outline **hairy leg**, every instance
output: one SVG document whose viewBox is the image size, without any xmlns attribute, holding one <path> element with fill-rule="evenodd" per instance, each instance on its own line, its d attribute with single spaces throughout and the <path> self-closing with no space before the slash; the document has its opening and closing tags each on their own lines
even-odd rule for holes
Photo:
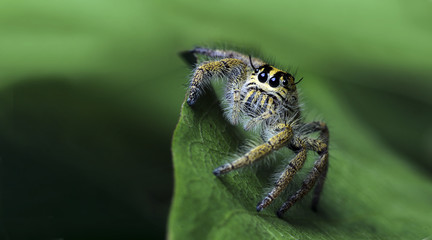
<svg viewBox="0 0 432 240">
<path fill-rule="evenodd" d="M 278 217 L 282 217 L 283 214 L 293 205 L 310 191 L 317 181 L 317 180 L 322 179 L 321 176 L 326 173 L 326 169 L 328 168 L 328 152 L 321 154 L 319 158 L 315 163 L 313 168 L 310 172 L 307 177 L 303 182 L 301 188 L 286 201 L 278 211 L 277 213 Z M 314 199 L 316 199 L 315 196 Z"/>
<path fill-rule="evenodd" d="M 235 125 L 238 123 L 239 117 L 241 110 L 241 87 L 243 83 L 243 82 L 247 77 L 247 73 L 246 71 L 242 71 L 241 73 L 236 76 L 232 76 L 234 77 L 227 86 L 226 93 L 226 98 L 232 106 L 232 107 L 229 113 L 229 119 L 232 124 Z"/>
<path fill-rule="evenodd" d="M 297 172 L 297 171 L 301 169 L 307 157 L 307 150 L 304 146 L 297 151 L 297 155 L 290 161 L 288 165 L 279 178 L 276 182 L 274 188 L 267 195 L 257 206 L 257 210 L 258 212 L 269 205 L 270 205 L 273 200 L 280 195 L 280 194 L 287 186 Z"/>
<path fill-rule="evenodd" d="M 265 143 L 258 146 L 254 148 L 247 153 L 241 157 L 230 163 L 225 164 L 215 169 L 213 173 L 217 176 L 245 166 L 253 163 L 275 150 L 279 149 L 287 144 L 291 139 L 293 135 L 290 125 L 286 124 L 279 124 L 277 127 L 278 133 L 272 137 Z"/>
<path fill-rule="evenodd" d="M 225 77 L 229 79 L 231 86 L 232 84 L 237 85 L 232 82 L 239 82 L 244 81 L 246 77 L 247 65 L 240 60 L 232 58 L 225 58 L 217 61 L 205 62 L 196 68 L 190 83 L 189 89 L 189 95 L 187 101 L 188 105 L 193 106 L 196 102 L 199 97 L 203 92 L 205 87 L 209 85 L 211 80 L 214 77 Z"/>
<path fill-rule="evenodd" d="M 319 131 L 320 133 L 318 139 L 308 138 L 302 138 L 304 139 L 297 138 L 293 140 L 293 147 L 298 148 L 303 142 L 305 145 L 307 150 L 311 150 L 317 152 L 319 156 L 318 160 L 316 161 L 312 170 L 304 181 L 301 188 L 293 195 L 286 201 L 277 213 L 280 218 L 294 203 L 300 199 L 309 192 L 316 183 L 316 185 L 312 201 L 312 209 L 317 212 L 317 207 L 327 174 L 329 161 L 328 160 L 329 156 L 328 151 L 329 136 L 329 132 L 327 127 L 325 123 L 321 122 L 313 122 L 305 125 L 308 130 L 307 134 Z"/>
<path fill-rule="evenodd" d="M 256 68 L 265 64 L 262 60 L 257 58 L 253 58 L 249 59 L 249 56 L 235 51 L 229 50 L 212 49 L 201 47 L 197 47 L 189 51 L 182 53 L 183 57 L 189 62 L 196 62 L 196 57 L 192 58 L 191 54 L 192 55 L 198 54 L 206 56 L 213 58 L 233 58 L 238 59 L 242 61 L 246 64 L 249 65 L 251 61 Z"/>
</svg>

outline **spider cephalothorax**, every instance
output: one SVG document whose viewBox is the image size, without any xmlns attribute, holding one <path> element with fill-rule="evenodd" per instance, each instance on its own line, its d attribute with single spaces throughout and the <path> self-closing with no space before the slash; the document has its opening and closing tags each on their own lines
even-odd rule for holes
<svg viewBox="0 0 432 240">
<path fill-rule="evenodd" d="M 277 122 L 285 118 L 284 115 L 288 115 L 296 118 L 300 117 L 297 99 L 297 93 L 293 76 L 269 65 L 265 64 L 257 68 L 253 67 L 253 71 L 248 79 L 244 83 L 241 90 L 241 102 L 243 105 L 243 111 L 254 120 L 249 121 L 245 128 L 247 130 L 260 121 L 268 119 Z"/>
<path fill-rule="evenodd" d="M 261 127 L 264 142 L 232 162 L 216 168 L 213 172 L 217 176 L 256 162 L 272 152 L 284 147 L 288 147 L 296 153 L 295 157 L 291 160 L 276 182 L 274 187 L 257 206 L 258 212 L 268 206 L 287 186 L 297 171 L 301 169 L 306 159 L 308 149 L 317 152 L 319 156 L 309 174 L 303 183 L 301 188 L 286 201 L 276 214 L 280 216 L 312 189 L 316 185 L 312 202 L 312 208 L 316 210 L 328 168 L 328 152 L 329 132 L 325 123 L 319 122 L 304 123 L 301 117 L 296 87 L 297 83 L 292 75 L 276 68 L 258 59 L 234 51 L 218 50 L 203 48 L 196 48 L 183 55 L 188 57 L 200 54 L 209 57 L 214 60 L 203 62 L 198 65 L 194 71 L 190 84 L 187 101 L 190 106 L 194 105 L 199 97 L 209 85 L 210 81 L 216 77 L 226 80 L 226 84 L 224 100 L 228 118 L 232 124 L 243 123 L 244 129 L 249 130 L 255 127 Z M 315 139 L 307 136 L 314 132 L 319 132 L 319 136 Z"/>
</svg>

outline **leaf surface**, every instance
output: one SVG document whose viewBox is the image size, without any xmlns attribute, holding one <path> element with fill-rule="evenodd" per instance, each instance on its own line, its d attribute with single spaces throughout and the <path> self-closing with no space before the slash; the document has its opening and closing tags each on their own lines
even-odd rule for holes
<svg viewBox="0 0 432 240">
<path fill-rule="evenodd" d="M 303 83 L 304 94 L 308 100 L 308 105 L 324 110 L 323 114 L 329 125 L 331 134 L 330 153 L 330 169 L 317 214 L 310 210 L 310 196 L 306 197 L 286 213 L 283 219 L 277 218 L 274 213 L 284 199 L 280 199 L 258 214 L 254 208 L 272 184 L 269 175 L 263 173 L 272 168 L 262 164 L 255 168 L 250 167 L 218 177 L 212 175 L 212 170 L 226 162 L 227 156 L 235 153 L 244 140 L 241 134 L 224 119 L 222 111 L 213 92 L 206 94 L 193 109 L 183 103 L 180 119 L 174 134 L 172 147 L 175 175 L 175 189 L 168 227 L 168 239 L 372 239 L 423 239 L 432 235 L 432 181 L 426 176 L 422 175 L 385 145 L 374 137 L 374 133 L 352 116 L 351 111 L 342 101 L 332 94 L 324 80 L 316 79 Z M 295 192 L 313 160 L 309 159 L 303 170 L 288 187 L 287 194 Z M 313 94 L 319 89 L 320 95 Z M 310 158 L 317 157 L 311 153 Z"/>
</svg>

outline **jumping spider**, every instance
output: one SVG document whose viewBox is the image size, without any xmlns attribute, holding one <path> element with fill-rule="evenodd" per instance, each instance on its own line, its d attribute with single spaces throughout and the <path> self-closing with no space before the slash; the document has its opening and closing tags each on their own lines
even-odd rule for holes
<svg viewBox="0 0 432 240">
<path fill-rule="evenodd" d="M 188 60 L 196 60 L 196 55 L 203 55 L 214 60 L 204 62 L 197 66 L 194 71 L 190 83 L 187 101 L 189 106 L 193 106 L 205 89 L 215 77 L 226 80 L 226 84 L 224 100 L 227 104 L 226 114 L 230 122 L 235 125 L 243 122 L 245 130 L 250 130 L 256 127 L 261 127 L 261 137 L 264 143 L 253 148 L 247 153 L 230 163 L 225 164 L 215 169 L 213 173 L 217 176 L 254 163 L 270 153 L 285 147 L 291 149 L 296 155 L 288 164 L 276 182 L 273 188 L 262 201 L 258 203 L 256 208 L 258 212 L 269 205 L 287 186 L 297 171 L 301 169 L 307 157 L 307 150 L 317 151 L 319 157 L 315 162 L 313 167 L 297 192 L 290 196 L 277 212 L 277 216 L 281 217 L 292 205 L 304 196 L 316 185 L 312 201 L 312 209 L 316 211 L 328 168 L 328 157 L 329 132 L 325 123 L 317 121 L 306 123 L 302 119 L 299 105 L 295 79 L 291 74 L 280 70 L 259 59 L 233 51 L 225 50 L 218 50 L 198 47 L 182 55 Z M 319 132 L 317 139 L 308 137 L 308 135 L 315 132 Z"/>
</svg>

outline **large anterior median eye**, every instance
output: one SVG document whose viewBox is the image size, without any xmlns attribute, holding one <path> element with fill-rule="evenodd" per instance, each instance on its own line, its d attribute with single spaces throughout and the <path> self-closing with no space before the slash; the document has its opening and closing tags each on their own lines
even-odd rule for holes
<svg viewBox="0 0 432 240">
<path fill-rule="evenodd" d="M 269 84 L 270 86 L 275 88 L 275 87 L 279 86 L 279 81 L 276 77 L 272 77 L 271 79 L 270 77 Z"/>
<path fill-rule="evenodd" d="M 263 72 L 258 75 L 258 80 L 263 83 L 267 81 L 267 73 Z"/>
</svg>

